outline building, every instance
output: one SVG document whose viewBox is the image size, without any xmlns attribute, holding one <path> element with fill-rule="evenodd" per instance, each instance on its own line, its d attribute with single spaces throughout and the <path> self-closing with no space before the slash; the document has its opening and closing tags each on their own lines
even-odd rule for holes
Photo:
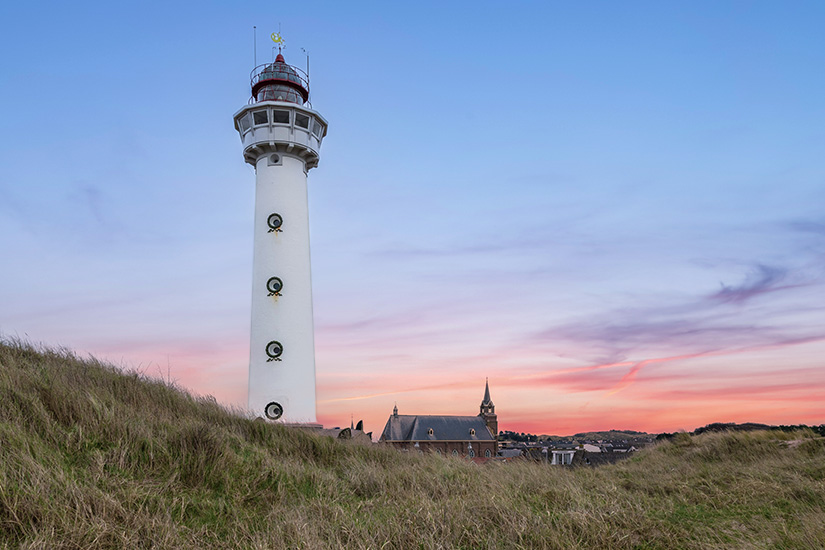
<svg viewBox="0 0 825 550">
<path fill-rule="evenodd" d="M 389 444 L 403 451 L 431 452 L 447 456 L 487 459 L 497 456 L 497 418 L 487 382 L 479 414 L 475 416 L 419 415 L 399 415 L 397 405 L 388 420 L 378 441 Z"/>
<path fill-rule="evenodd" d="M 311 287 L 307 182 L 307 172 L 318 165 L 321 142 L 327 132 L 327 121 L 309 106 L 309 77 L 298 68 L 287 64 L 279 49 L 277 59 L 254 68 L 251 75 L 251 100 L 234 115 L 234 123 L 242 142 L 244 160 L 255 168 L 255 205 L 248 408 L 252 414 L 272 420 L 315 426 L 316 416 L 314 337 Z"/>
<path fill-rule="evenodd" d="M 550 464 L 555 465 L 571 465 L 577 451 L 576 449 L 554 450 L 556 449 L 550 451 L 552 455 L 551 459 Z"/>
</svg>

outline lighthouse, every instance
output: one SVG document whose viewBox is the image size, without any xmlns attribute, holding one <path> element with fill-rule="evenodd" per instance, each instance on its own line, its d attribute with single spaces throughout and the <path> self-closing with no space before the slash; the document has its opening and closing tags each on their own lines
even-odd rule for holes
<svg viewBox="0 0 825 550">
<path fill-rule="evenodd" d="M 273 62 L 257 66 L 251 73 L 251 97 L 247 105 L 234 114 L 234 123 L 242 143 L 244 160 L 255 169 L 254 238 L 248 400 L 248 410 L 256 416 L 287 423 L 314 424 L 316 419 L 314 333 L 311 282 L 307 182 L 307 172 L 318 165 L 320 145 L 327 131 L 327 121 L 309 104 L 309 82 L 307 74 L 286 62 L 279 48 L 279 53 Z M 282 45 L 280 36 L 273 34 L 273 40 Z"/>
</svg>

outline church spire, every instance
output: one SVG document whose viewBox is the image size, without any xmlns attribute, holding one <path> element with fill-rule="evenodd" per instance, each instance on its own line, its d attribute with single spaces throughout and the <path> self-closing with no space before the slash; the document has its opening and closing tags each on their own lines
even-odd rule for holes
<svg viewBox="0 0 825 550">
<path fill-rule="evenodd" d="M 481 403 L 480 407 L 480 411 L 481 415 L 486 415 L 495 414 L 495 406 L 490 397 L 489 382 L 486 378 L 485 385 L 485 390 L 484 397 Z"/>
<path fill-rule="evenodd" d="M 485 391 L 483 400 L 480 406 L 480 415 L 484 420 L 492 435 L 498 440 L 498 427 L 497 416 L 495 412 L 495 407 L 490 396 L 489 381 L 487 378 L 485 384 Z"/>
<path fill-rule="evenodd" d="M 485 380 L 485 390 L 484 399 L 483 397 L 482 405 L 488 404 L 492 406 L 493 404 L 491 400 L 489 388 L 489 382 L 487 377 Z"/>
</svg>

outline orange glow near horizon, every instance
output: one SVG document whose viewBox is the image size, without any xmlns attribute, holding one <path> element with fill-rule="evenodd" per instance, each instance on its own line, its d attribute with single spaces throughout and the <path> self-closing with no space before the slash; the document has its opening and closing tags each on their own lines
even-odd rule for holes
<svg viewBox="0 0 825 550">
<path fill-rule="evenodd" d="M 500 371 L 489 373 L 492 396 L 497 408 L 501 429 L 523 432 L 564 435 L 587 431 L 625 429 L 652 432 L 691 430 L 712 422 L 760 422 L 770 424 L 818 424 L 825 421 L 825 407 L 821 399 L 825 376 L 816 359 L 825 347 L 820 339 L 810 339 L 787 346 L 758 346 L 734 350 L 723 350 L 564 368 L 526 374 L 516 374 Z M 397 376 L 384 381 L 388 391 L 360 393 L 364 382 L 355 376 L 348 385 L 343 376 L 336 377 L 335 383 L 327 387 L 323 375 L 319 381 L 319 413 L 324 422 L 338 425 L 353 414 L 357 420 L 363 418 L 369 430 L 380 430 L 395 403 L 402 413 L 476 415 L 483 391 L 482 376 L 466 377 L 462 368 L 454 374 L 443 372 L 438 383 L 421 384 L 417 376 Z M 787 370 L 766 368 L 777 355 L 789 354 L 787 347 L 806 348 L 807 352 L 798 354 L 804 365 L 792 372 L 795 379 L 804 378 L 806 383 L 787 383 Z M 706 373 L 697 380 L 696 372 Z M 378 386 L 372 379 L 369 387 Z"/>
<path fill-rule="evenodd" d="M 499 358 L 470 356 L 441 369 L 426 360 L 416 369 L 382 370 L 383 357 L 365 363 L 352 358 L 330 370 L 329 357 L 337 355 L 326 348 L 319 349 L 317 396 L 318 421 L 328 427 L 349 425 L 350 419 L 364 420 L 366 429 L 377 438 L 396 403 L 401 414 L 439 414 L 476 415 L 488 376 L 501 430 L 559 435 L 614 429 L 629 429 L 654 433 L 691 430 L 712 422 L 760 422 L 770 424 L 825 423 L 825 406 L 821 397 L 825 387 L 825 373 L 819 358 L 825 356 L 825 341 L 811 337 L 781 345 L 760 346 L 571 366 L 569 360 L 543 360 L 537 357 Z M 129 363 L 147 352 L 145 345 L 110 344 L 94 351 L 103 358 L 118 352 L 116 364 L 133 366 L 147 375 L 169 379 L 196 394 L 211 394 L 220 402 L 237 409 L 245 408 L 248 348 L 240 334 L 228 342 L 207 346 L 191 341 L 164 355 L 164 362 L 145 364 Z"/>
</svg>

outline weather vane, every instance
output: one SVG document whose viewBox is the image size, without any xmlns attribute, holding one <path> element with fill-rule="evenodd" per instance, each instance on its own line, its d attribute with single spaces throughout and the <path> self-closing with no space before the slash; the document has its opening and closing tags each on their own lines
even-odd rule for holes
<svg viewBox="0 0 825 550">
<path fill-rule="evenodd" d="M 274 31 L 271 35 L 271 37 L 272 41 L 277 45 L 279 49 L 279 53 L 281 52 L 282 48 L 286 48 L 284 40 L 281 35 L 280 32 L 275 33 Z"/>
</svg>

